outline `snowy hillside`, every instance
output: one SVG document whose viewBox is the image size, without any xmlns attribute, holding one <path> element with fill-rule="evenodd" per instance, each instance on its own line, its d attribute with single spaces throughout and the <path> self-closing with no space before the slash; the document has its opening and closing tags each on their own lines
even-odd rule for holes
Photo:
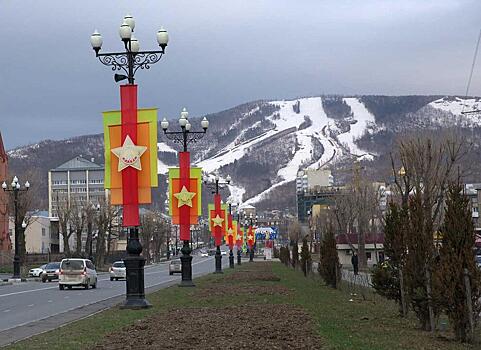
<svg viewBox="0 0 481 350">
<path fill-rule="evenodd" d="M 237 139 L 212 157 L 203 160 L 197 164 L 207 173 L 215 173 L 221 168 L 243 158 L 255 147 L 265 141 L 277 137 L 284 137 L 290 134 L 295 136 L 298 146 L 292 149 L 292 156 L 287 165 L 277 171 L 277 180 L 271 187 L 251 198 L 241 198 L 246 191 L 234 183 L 231 187 L 231 199 L 236 202 L 244 202 L 252 204 L 262 200 L 269 192 L 282 185 L 294 180 L 299 169 L 303 167 L 319 168 L 335 162 L 336 157 L 353 156 L 363 159 L 372 159 L 373 155 L 363 151 L 355 144 L 356 139 L 362 136 L 366 129 L 375 123 L 374 117 L 357 98 L 344 98 L 345 103 L 351 108 L 352 114 L 349 120 L 349 130 L 340 130 L 336 125 L 336 121 L 328 117 L 324 110 L 321 96 L 287 101 L 270 101 L 269 103 L 279 107 L 279 110 L 266 118 L 274 127 L 260 135 L 239 143 Z M 321 143 L 323 151 L 321 157 L 314 157 L 315 142 Z M 256 128 L 258 122 L 249 127 Z M 299 109 L 293 107 L 298 103 Z M 248 130 L 243 130 L 242 135 Z"/>
<path fill-rule="evenodd" d="M 356 159 L 371 162 L 373 170 L 392 147 L 392 142 L 398 134 L 415 130 L 448 128 L 456 125 L 471 135 L 481 131 L 481 113 L 465 113 L 481 108 L 481 98 L 465 98 L 454 96 L 393 96 L 373 95 L 347 96 L 332 95 L 326 96 L 273 101 L 259 100 L 245 103 L 207 116 L 211 124 L 205 137 L 195 143 L 189 144 L 192 162 L 211 175 L 218 173 L 224 180 L 228 174 L 233 178 L 229 187 L 231 199 L 237 202 L 255 204 L 260 207 L 294 207 L 294 180 L 299 169 L 331 166 L 336 170 L 336 164 L 344 164 Z M 39 180 L 36 185 L 40 194 L 35 206 L 46 209 L 47 187 L 45 179 L 48 171 L 80 154 L 100 164 L 104 161 L 103 134 L 94 134 L 59 140 L 47 140 L 8 151 L 10 171 L 20 177 L 35 175 Z M 158 158 L 159 188 L 153 197 L 156 204 L 163 204 L 166 198 L 165 183 L 168 168 L 178 164 L 177 153 L 181 146 L 167 139 L 159 127 L 158 142 Z M 203 116 L 190 120 L 195 129 Z M 481 162 L 481 158 L 472 161 Z"/>
</svg>

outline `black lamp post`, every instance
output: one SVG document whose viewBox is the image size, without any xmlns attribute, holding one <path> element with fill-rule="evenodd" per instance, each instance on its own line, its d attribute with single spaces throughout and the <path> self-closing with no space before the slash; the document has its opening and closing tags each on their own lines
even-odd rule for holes
<svg viewBox="0 0 481 350">
<path fill-rule="evenodd" d="M 19 193 L 28 191 L 30 185 L 28 181 L 26 181 L 23 188 L 21 186 L 16 176 L 15 175 L 9 188 L 5 181 L 2 184 L 2 189 L 6 192 L 13 193 L 14 207 L 14 218 L 15 240 L 14 244 L 15 246 L 15 252 L 13 264 L 14 270 L 13 274 L 12 279 L 21 279 L 20 270 L 20 265 L 21 263 L 19 253 L 20 221 L 18 215 L 18 197 Z M 22 220 L 22 229 L 26 228 L 26 223 Z"/>
<path fill-rule="evenodd" d="M 114 71 L 118 71 L 122 70 L 126 75 L 116 73 L 113 79 L 117 82 L 128 79 L 128 85 L 134 85 L 134 76 L 138 69 L 149 69 L 151 65 L 158 62 L 162 57 L 169 40 L 167 31 L 162 28 L 157 32 L 157 41 L 161 49 L 158 51 L 140 51 L 139 41 L 134 37 L 133 33 L 135 26 L 135 21 L 132 16 L 126 15 L 119 29 L 119 34 L 125 48 L 124 52 L 99 53 L 103 43 L 102 37 L 96 29 L 89 39 L 93 49 L 100 62 L 105 65 L 110 67 Z M 151 307 L 151 304 L 145 299 L 144 278 L 144 271 L 145 259 L 140 256 L 142 250 L 142 246 L 139 240 L 139 226 L 129 227 L 129 236 L 127 248 L 128 257 L 124 259 L 126 267 L 126 284 L 127 293 L 126 300 L 122 307 L 134 309 Z"/>
<path fill-rule="evenodd" d="M 199 140 L 204 137 L 209 126 L 208 120 L 204 117 L 201 122 L 202 131 L 191 131 L 191 125 L 188 119 L 188 113 L 185 107 L 183 109 L 179 121 L 181 129 L 180 131 L 168 131 L 169 126 L 169 122 L 164 118 L 161 123 L 161 127 L 166 137 L 176 143 L 181 144 L 183 148 L 183 152 L 188 152 L 188 144 L 197 142 Z M 181 286 L 193 286 L 192 277 L 192 255 L 191 257 L 192 248 L 189 244 L 189 240 L 184 240 L 183 243 L 181 260 L 182 268 L 182 279 Z M 177 248 L 177 236 L 176 238 L 176 250 Z"/>
<path fill-rule="evenodd" d="M 214 182 L 210 183 L 205 179 L 204 178 L 204 183 L 207 187 L 207 188 L 211 189 L 213 194 L 219 194 L 219 190 L 220 186 L 227 185 L 229 185 L 231 181 L 231 177 L 228 175 L 226 179 L 226 182 L 221 182 L 220 179 L 219 175 L 215 175 Z M 215 261 L 215 272 L 213 273 L 223 273 L 222 270 L 222 257 L 220 248 L 220 244 L 216 246 Z"/>
</svg>

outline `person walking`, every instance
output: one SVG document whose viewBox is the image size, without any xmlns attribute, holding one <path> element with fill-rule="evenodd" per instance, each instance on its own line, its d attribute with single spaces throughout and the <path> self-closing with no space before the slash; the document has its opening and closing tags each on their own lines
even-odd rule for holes
<svg viewBox="0 0 481 350">
<path fill-rule="evenodd" d="M 356 251 L 353 251 L 353 254 L 351 260 L 352 266 L 353 264 L 354 275 L 358 275 L 358 266 L 359 262 L 358 261 L 358 257 Z"/>
</svg>

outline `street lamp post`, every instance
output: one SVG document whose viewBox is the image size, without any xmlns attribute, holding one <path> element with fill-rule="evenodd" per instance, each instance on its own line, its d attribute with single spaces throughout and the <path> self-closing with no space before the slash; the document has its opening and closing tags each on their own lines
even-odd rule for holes
<svg viewBox="0 0 481 350">
<path fill-rule="evenodd" d="M 189 183 L 190 181 L 190 155 L 188 152 L 188 144 L 197 142 L 199 140 L 204 137 L 209 126 L 208 120 L 204 117 L 201 122 L 202 131 L 191 131 L 192 126 L 188 119 L 188 113 L 185 107 L 183 109 L 178 122 L 181 128 L 181 131 L 168 131 L 169 126 L 169 122 L 164 118 L 161 123 L 161 127 L 166 137 L 174 142 L 182 145 L 183 151 L 179 153 L 180 172 L 181 184 L 184 186 L 190 187 Z M 192 279 L 192 257 L 191 255 L 192 249 L 189 245 L 190 235 L 190 222 L 184 223 L 180 221 L 181 240 L 183 236 L 183 246 L 181 250 L 182 254 L 181 258 L 182 270 L 182 280 L 180 286 L 194 286 Z M 189 207 L 185 205 L 179 208 L 180 211 L 187 210 L 187 216 L 188 214 Z M 185 216 L 181 214 L 181 219 Z M 187 174 L 185 173 L 187 169 Z"/>
<path fill-rule="evenodd" d="M 157 51 L 140 51 L 139 41 L 134 36 L 135 21 L 132 16 L 126 15 L 119 29 L 120 38 L 124 45 L 125 51 L 121 52 L 99 53 L 103 43 L 102 37 L 96 29 L 89 39 L 96 56 L 103 65 L 111 67 L 112 71 L 123 71 L 126 75 L 116 73 L 113 79 L 117 82 L 127 79 L 129 84 L 121 86 L 121 105 L 125 105 L 122 109 L 122 138 L 129 139 L 135 143 L 137 139 L 136 125 L 137 121 L 137 87 L 134 83 L 134 76 L 138 69 L 149 69 L 151 65 L 156 63 L 162 58 L 169 40 L 167 31 L 162 28 L 156 34 L 157 42 L 161 49 Z M 129 203 L 123 207 L 123 227 L 129 227 L 129 237 L 127 247 L 128 256 L 125 260 L 127 280 L 126 285 L 127 293 L 126 300 L 122 307 L 135 309 L 151 307 L 151 305 L 145 298 L 144 275 L 145 259 L 140 256 L 143 248 L 139 240 L 139 221 L 138 204 Z M 131 180 L 137 179 L 137 169 L 126 167 L 122 173 L 122 177 Z M 125 193 L 129 192 L 129 198 L 134 197 L 138 188 L 125 188 Z"/>
<path fill-rule="evenodd" d="M 228 175 L 226 179 L 226 182 L 221 182 L 220 179 L 219 175 L 215 175 L 214 182 L 210 183 L 207 182 L 207 180 L 204 180 L 205 185 L 214 192 L 213 193 L 213 194 L 218 195 L 220 186 L 225 185 L 229 185 L 231 181 L 231 177 Z M 213 273 L 223 273 L 222 270 L 222 257 L 220 248 L 220 244 L 216 246 L 215 261 L 215 272 Z"/>
<path fill-rule="evenodd" d="M 6 192 L 13 193 L 14 205 L 14 218 L 15 240 L 14 244 L 15 246 L 15 252 L 13 264 L 14 271 L 12 279 L 21 279 L 20 270 L 19 242 L 20 230 L 19 226 L 18 207 L 18 199 L 19 193 L 28 191 L 30 185 L 28 181 L 26 181 L 23 188 L 22 187 L 19 182 L 17 176 L 14 176 L 12 182 L 9 187 L 6 182 L 2 182 L 2 189 Z M 21 228 L 25 229 L 27 224 L 22 220 Z"/>
</svg>

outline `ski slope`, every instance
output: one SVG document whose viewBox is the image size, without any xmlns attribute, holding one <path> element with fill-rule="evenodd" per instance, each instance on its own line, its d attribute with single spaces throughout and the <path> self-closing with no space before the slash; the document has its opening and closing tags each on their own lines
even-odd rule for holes
<svg viewBox="0 0 481 350">
<path fill-rule="evenodd" d="M 371 159 L 373 156 L 361 150 L 355 143 L 356 139 L 362 136 L 368 127 L 375 122 L 374 117 L 357 98 L 345 98 L 344 100 L 351 108 L 353 115 L 349 131 L 338 135 L 337 140 L 331 136 L 331 129 L 335 125 L 335 121 L 327 116 L 323 108 L 321 97 L 300 98 L 300 113 L 294 112 L 293 105 L 298 100 L 281 100 L 268 102 L 274 105 L 278 105 L 280 109 L 266 118 L 276 126 L 262 134 L 245 141 L 239 142 L 247 131 L 258 126 L 260 122 L 255 123 L 242 131 L 236 139 L 212 157 L 202 160 L 197 164 L 207 173 L 215 173 L 223 166 L 231 164 L 236 160 L 242 159 L 247 153 L 250 148 L 257 145 L 265 140 L 291 129 L 295 128 L 294 134 L 299 146 L 297 150 L 293 150 L 292 157 L 286 166 L 278 170 L 274 185 L 267 190 L 251 198 L 244 198 L 245 189 L 235 184 L 229 186 L 231 194 L 229 199 L 233 202 L 253 204 L 262 200 L 274 189 L 296 179 L 297 173 L 300 168 L 319 168 L 335 162 L 336 157 L 350 155 Z M 313 143 L 314 139 L 322 144 L 324 151 L 321 157 L 317 159 L 312 158 L 314 147 Z M 305 121 L 305 115 L 313 122 L 305 129 L 299 130 L 299 126 Z M 241 116 L 235 125 L 256 111 L 258 106 L 251 111 Z M 166 170 L 166 166 L 159 164 L 159 173 Z M 165 145 L 161 147 L 169 147 L 166 151 L 174 151 L 169 146 Z"/>
</svg>

